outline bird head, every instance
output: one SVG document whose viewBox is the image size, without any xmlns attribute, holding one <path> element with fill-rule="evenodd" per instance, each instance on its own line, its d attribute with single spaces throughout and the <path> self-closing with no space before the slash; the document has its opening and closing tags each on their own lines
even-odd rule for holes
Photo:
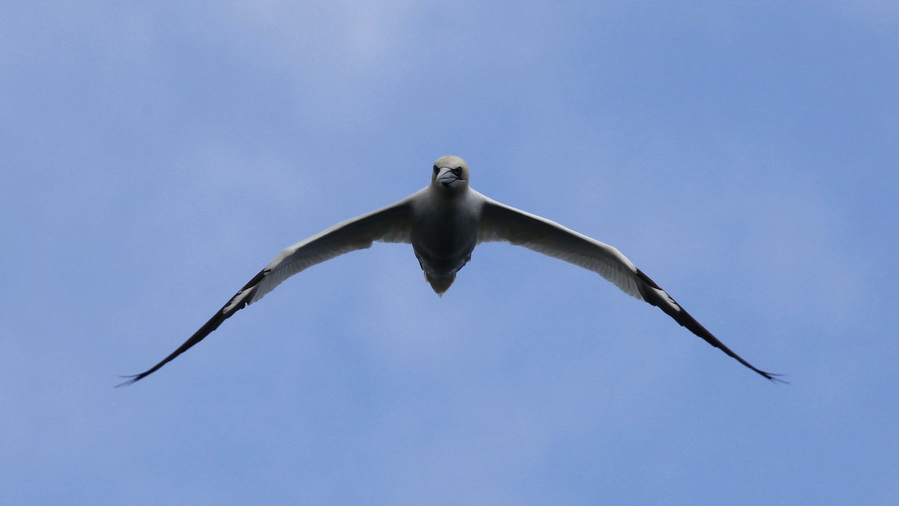
<svg viewBox="0 0 899 506">
<path fill-rule="evenodd" d="M 467 187 L 469 182 L 469 169 L 466 162 L 461 157 L 449 155 L 441 157 L 435 161 L 433 166 L 432 181 L 432 185 L 443 191 L 460 191 Z"/>
</svg>

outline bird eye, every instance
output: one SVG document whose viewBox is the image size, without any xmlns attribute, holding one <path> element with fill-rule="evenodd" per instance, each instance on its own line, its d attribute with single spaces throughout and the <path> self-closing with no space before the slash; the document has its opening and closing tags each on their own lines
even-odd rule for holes
<svg viewBox="0 0 899 506">
<path fill-rule="evenodd" d="M 439 170 L 438 166 L 434 165 L 433 167 L 433 171 L 436 175 L 437 174 Z"/>
<path fill-rule="evenodd" d="M 452 169 L 451 168 L 451 172 L 457 177 L 460 177 L 461 173 L 461 167 L 458 168 Z"/>
</svg>

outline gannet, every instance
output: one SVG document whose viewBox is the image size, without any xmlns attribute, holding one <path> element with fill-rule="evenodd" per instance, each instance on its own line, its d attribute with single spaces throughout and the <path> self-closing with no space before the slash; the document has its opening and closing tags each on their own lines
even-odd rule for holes
<svg viewBox="0 0 899 506">
<path fill-rule="evenodd" d="M 205 338 L 239 310 L 258 301 L 288 278 L 310 267 L 351 251 L 369 248 L 375 242 L 410 244 L 427 281 L 435 293 L 441 295 L 450 288 L 459 270 L 469 261 L 476 246 L 484 242 L 507 242 L 568 262 L 599 274 L 627 294 L 659 308 L 682 326 L 765 378 L 779 382 L 777 375 L 756 368 L 726 346 L 682 308 L 672 297 L 615 248 L 544 218 L 506 205 L 486 197 L 469 186 L 469 166 L 459 156 L 443 156 L 434 162 L 429 186 L 396 203 L 338 224 L 283 250 L 239 291 L 180 347 L 150 369 L 129 378 L 123 385 L 133 383 L 151 374 Z"/>
</svg>

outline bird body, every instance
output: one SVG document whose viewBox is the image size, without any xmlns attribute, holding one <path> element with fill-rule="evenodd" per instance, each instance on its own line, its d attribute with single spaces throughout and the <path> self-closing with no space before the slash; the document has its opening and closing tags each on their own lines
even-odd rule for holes
<svg viewBox="0 0 899 506">
<path fill-rule="evenodd" d="M 431 186 L 412 196 L 410 210 L 412 225 L 410 240 L 415 254 L 427 280 L 438 295 L 442 295 L 452 283 L 456 274 L 470 259 L 478 238 L 478 225 L 482 202 L 474 191 L 462 192 L 455 192 L 449 189 Z"/>
<path fill-rule="evenodd" d="M 312 266 L 348 252 L 370 247 L 375 242 L 409 243 L 430 286 L 439 296 L 447 291 L 461 268 L 469 261 L 477 243 L 500 241 L 522 246 L 543 254 L 566 261 L 597 273 L 630 295 L 658 307 L 681 325 L 765 378 L 778 382 L 776 376 L 756 368 L 732 351 L 687 313 L 676 301 L 615 248 L 551 221 L 492 200 L 469 187 L 469 169 L 465 161 L 456 156 L 443 156 L 434 163 L 430 185 L 395 204 L 341 223 L 283 250 L 180 347 L 149 370 L 131 377 L 127 383 L 133 383 L 151 374 L 207 336 L 235 312 L 259 300 L 286 279 Z"/>
</svg>

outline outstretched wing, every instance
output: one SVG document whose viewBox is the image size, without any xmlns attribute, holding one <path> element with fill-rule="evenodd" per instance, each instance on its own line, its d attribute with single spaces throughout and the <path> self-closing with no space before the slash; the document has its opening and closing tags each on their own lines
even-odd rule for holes
<svg viewBox="0 0 899 506">
<path fill-rule="evenodd" d="M 410 242 L 411 231 L 410 206 L 407 199 L 387 207 L 338 224 L 320 233 L 283 250 L 261 271 L 254 277 L 181 346 L 153 367 L 139 374 L 132 376 L 119 386 L 133 383 L 151 374 L 205 338 L 236 312 L 250 304 L 259 300 L 287 278 L 307 268 L 349 252 L 370 247 L 374 241 L 387 242 Z"/>
<path fill-rule="evenodd" d="M 659 308 L 681 325 L 741 363 L 769 380 L 778 381 L 777 375 L 758 369 L 731 350 L 692 317 L 666 292 L 615 248 L 546 219 L 485 198 L 478 234 L 478 242 L 502 241 L 523 246 L 532 250 L 579 266 L 597 273 L 628 294 Z"/>
</svg>

